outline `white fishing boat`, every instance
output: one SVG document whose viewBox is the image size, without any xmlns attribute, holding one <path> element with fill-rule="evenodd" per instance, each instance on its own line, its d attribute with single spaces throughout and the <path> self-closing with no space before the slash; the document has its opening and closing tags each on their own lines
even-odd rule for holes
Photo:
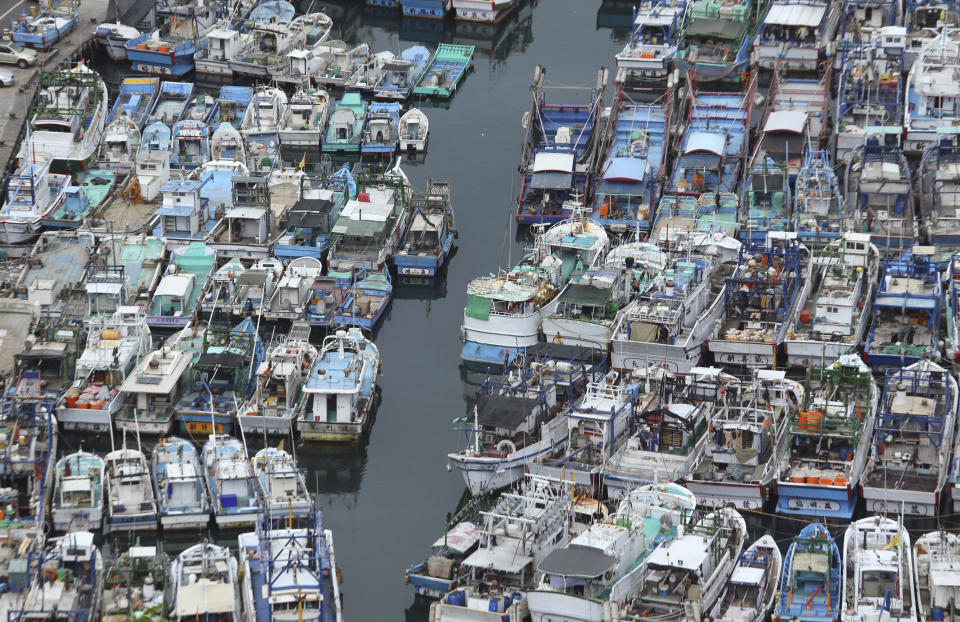
<svg viewBox="0 0 960 622">
<path fill-rule="evenodd" d="M 107 22 L 99 25 L 95 32 L 95 37 L 97 41 L 105 51 L 110 59 L 114 61 L 127 59 L 126 42 L 137 37 L 141 34 L 136 28 L 123 24 L 119 20 L 113 23 Z"/>
<path fill-rule="evenodd" d="M 0 210 L 0 244 L 18 244 L 28 242 L 36 238 L 40 231 L 42 219 L 51 214 L 63 204 L 70 179 L 68 175 L 50 173 L 52 159 L 22 165 L 17 172 L 6 180 L 4 202 Z"/>
<path fill-rule="evenodd" d="M 171 565 L 168 583 L 168 588 L 171 600 L 168 620 L 179 622 L 193 622 L 198 619 L 217 620 L 221 622 L 240 622 L 244 619 L 240 596 L 240 581 L 238 577 L 238 563 L 228 547 L 222 547 L 205 542 L 186 548 Z"/>
<path fill-rule="evenodd" d="M 898 521 L 878 515 L 857 520 L 848 526 L 845 532 L 842 551 L 844 571 L 841 582 L 842 602 L 840 608 L 841 622 L 856 622 L 893 619 L 905 622 L 915 622 L 920 620 L 918 613 L 913 551 L 907 529 Z"/>
<path fill-rule="evenodd" d="M 103 557 L 94 540 L 94 533 L 79 528 L 63 536 L 46 540 L 45 550 L 28 551 L 29 558 L 36 564 L 33 572 L 25 572 L 23 576 L 22 592 L 14 595 L 16 599 L 13 604 L 0 601 L 0 605 L 10 620 L 35 621 L 45 620 L 68 621 L 101 620 L 102 594 L 104 579 Z"/>
<path fill-rule="evenodd" d="M 457 20 L 493 23 L 499 23 L 521 2 L 517 0 L 452 0 L 452 5 Z"/>
<path fill-rule="evenodd" d="M 910 70 L 905 87 L 904 126 L 904 151 L 915 153 L 938 141 L 938 128 L 951 125 L 960 110 L 960 82 L 952 78 L 960 68 L 960 29 L 949 27 L 944 24 L 933 38 L 927 39 L 922 45 L 919 55 Z"/>
<path fill-rule="evenodd" d="M 280 143 L 285 146 L 309 147 L 319 149 L 331 108 L 330 95 L 326 90 L 311 88 L 300 88 L 290 99 L 284 113 L 280 127 L 279 136 Z"/>
<path fill-rule="evenodd" d="M 312 298 L 314 290 L 314 280 L 322 274 L 323 266 L 319 259 L 307 256 L 294 259 L 286 267 L 265 307 L 264 316 L 267 320 L 282 319 L 296 320 L 303 317 Z"/>
<path fill-rule="evenodd" d="M 166 437 L 159 439 L 152 453 L 153 478 L 160 516 L 160 523 L 164 530 L 183 530 L 206 529 L 210 519 L 210 504 L 207 488 L 202 474 L 197 450 L 192 443 L 178 437 Z"/>
<path fill-rule="evenodd" d="M 957 578 L 957 565 L 960 560 L 960 536 L 952 532 L 942 530 L 924 534 L 916 539 L 913 550 L 916 591 L 916 607 L 921 620 L 925 622 L 941 618 L 945 620 L 949 619 L 945 614 L 955 607 L 960 591 Z"/>
<path fill-rule="evenodd" d="M 401 152 L 411 150 L 417 152 L 425 151 L 427 143 L 429 130 L 429 121 L 427 115 L 417 108 L 410 108 L 400 117 L 399 128 L 399 148 Z"/>
<path fill-rule="evenodd" d="M 725 593 L 711 612 L 710 618 L 717 622 L 763 622 L 771 611 L 775 601 L 783 564 L 783 559 L 777 543 L 771 535 L 766 534 L 753 543 L 742 553 L 738 562 L 732 573 Z"/>
<path fill-rule="evenodd" d="M 238 422 L 245 434 L 254 432 L 272 435 L 292 435 L 294 423 L 303 412 L 309 400 L 303 390 L 318 355 L 317 348 L 305 341 L 288 339 L 284 335 L 268 353 L 266 360 L 260 363 L 256 371 L 256 387 L 250 398 L 241 405 L 237 415 Z"/>
<path fill-rule="evenodd" d="M 107 126 L 104 131 L 102 144 L 99 157 L 100 164 L 108 168 L 123 171 L 128 171 L 134 168 L 141 138 L 141 131 L 135 122 L 127 115 L 121 115 Z"/>
<path fill-rule="evenodd" d="M 158 507 L 154 489 L 152 485 L 151 470 L 142 451 L 124 448 L 108 453 L 105 458 L 106 512 L 106 528 L 113 532 L 139 530 L 153 530 L 157 529 Z"/>
<path fill-rule="evenodd" d="M 201 459 L 212 502 L 215 524 L 222 528 L 233 528 L 255 524 L 260 507 L 256 483 L 246 447 L 241 441 L 231 436 L 219 434 L 210 436 L 202 448 Z"/>
<path fill-rule="evenodd" d="M 288 103 L 288 98 L 285 92 L 279 87 L 262 86 L 256 89 L 240 125 L 239 129 L 244 139 L 250 163 L 257 163 L 252 168 L 260 169 L 265 168 L 262 163 L 262 158 L 272 158 L 274 153 L 279 147 L 279 135 Z"/>
<path fill-rule="evenodd" d="M 636 593 L 626 604 L 626 611 L 620 611 L 621 620 L 648 617 L 653 620 L 680 619 L 686 617 L 697 620 L 712 609 L 725 592 L 728 581 L 738 563 L 745 544 L 746 532 L 745 521 L 736 509 L 726 507 L 710 513 L 698 511 L 682 525 L 682 534 L 658 547 L 647 557 L 639 574 Z"/>
<path fill-rule="evenodd" d="M 102 524 L 104 501 L 103 497 L 104 461 L 97 455 L 81 450 L 57 460 L 52 507 L 51 511 L 54 531 L 99 530 Z"/>
<path fill-rule="evenodd" d="M 633 32 L 621 51 L 615 57 L 618 68 L 647 79 L 666 78 L 677 49 L 677 40 L 686 9 L 686 1 L 646 0 L 634 6 L 632 28 Z"/>
<path fill-rule="evenodd" d="M 112 418 L 124 404 L 126 396 L 118 390 L 133 368 L 150 349 L 151 334 L 145 323 L 145 316 L 140 308 L 133 306 L 121 306 L 110 316 L 95 316 L 88 323 L 88 333 L 85 348 L 76 361 L 73 385 L 62 394 L 57 406 L 57 415 L 65 430 L 77 430 L 99 432 L 109 431 L 112 427 Z"/>
<path fill-rule="evenodd" d="M 224 121 L 214 131 L 210 140 L 210 149 L 211 161 L 234 162 L 241 164 L 246 168 L 246 150 L 241 132 L 228 122 Z"/>
<path fill-rule="evenodd" d="M 870 234 L 845 232 L 840 239 L 813 256 L 815 266 L 813 277 L 801 293 L 801 298 L 789 316 L 784 347 L 789 365 L 808 367 L 815 365 L 822 366 L 857 348 L 865 338 L 871 317 L 870 311 L 881 262 L 878 248 L 870 242 Z"/>
<path fill-rule="evenodd" d="M 709 428 L 703 453 L 683 479 L 686 486 L 695 494 L 702 505 L 716 508 L 732 504 L 739 509 L 761 510 L 770 494 L 778 463 L 787 435 L 788 426 L 804 399 L 804 386 L 788 378 L 783 370 L 756 370 L 752 381 L 731 380 L 722 376 L 716 368 L 696 368 L 690 372 L 693 379 L 689 389 L 692 395 L 717 402 L 717 407 L 709 420 Z"/>
<path fill-rule="evenodd" d="M 313 504 L 312 496 L 307 487 L 304 473 L 289 454 L 280 447 L 268 447 L 257 452 L 252 461 L 253 470 L 264 505 L 264 511 L 281 513 L 291 510 L 300 510 L 309 509 Z"/>
<path fill-rule="evenodd" d="M 894 511 L 912 515 L 934 516 L 941 500 L 941 494 L 950 474 L 950 459 L 955 443 L 958 402 L 958 384 L 952 374 L 943 367 L 928 360 L 922 360 L 905 367 L 887 368 L 872 441 L 871 452 L 863 476 L 861 489 L 869 512 Z"/>
<path fill-rule="evenodd" d="M 565 547 L 556 549 L 538 563 L 536 584 L 526 595 L 532 620 L 548 620 L 560 622 L 603 622 L 611 619 L 611 610 L 620 608 L 631 594 L 636 578 L 643 570 L 642 562 L 658 547 L 680 535 L 685 521 L 695 509 L 697 500 L 689 490 L 675 484 L 655 484 L 637 488 L 621 501 L 614 516 L 606 521 L 593 523 L 586 531 L 575 536 Z"/>
<path fill-rule="evenodd" d="M 120 391 L 125 394 L 124 405 L 115 415 L 114 420 L 116 426 L 120 431 L 156 435 L 165 435 L 169 433 L 172 425 L 174 408 L 178 403 L 189 380 L 188 371 L 192 365 L 193 353 L 164 347 L 152 352 L 142 359 L 120 387 Z"/>
</svg>

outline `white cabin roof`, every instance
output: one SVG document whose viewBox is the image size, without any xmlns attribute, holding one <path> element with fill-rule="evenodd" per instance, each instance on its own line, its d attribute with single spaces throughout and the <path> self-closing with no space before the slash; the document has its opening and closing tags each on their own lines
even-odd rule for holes
<svg viewBox="0 0 960 622">
<path fill-rule="evenodd" d="M 371 201 L 363 202 L 356 200 L 349 200 L 341 212 L 341 216 L 360 221 L 372 221 L 385 222 L 392 212 L 394 208 L 392 204 L 381 202 L 374 202 L 371 195 Z"/>
<path fill-rule="evenodd" d="M 533 167 L 533 173 L 550 171 L 572 173 L 574 170 L 574 155 L 570 153 L 540 152 L 535 155 Z"/>
<path fill-rule="evenodd" d="M 685 535 L 676 539 L 669 545 L 656 548 L 650 555 L 648 559 L 648 564 L 668 567 L 683 568 L 693 570 L 699 568 L 707 558 L 708 552 L 704 539 L 696 535 Z"/>
<path fill-rule="evenodd" d="M 521 541 L 514 539 L 504 539 L 504 541 L 491 548 L 481 548 L 464 560 L 463 564 L 480 568 L 488 568 L 508 573 L 518 573 L 527 565 L 533 562 L 533 557 L 522 554 Z"/>
<path fill-rule="evenodd" d="M 808 116 L 805 111 L 797 110 L 779 110 L 771 113 L 768 118 L 762 133 L 775 132 L 787 132 L 799 134 L 803 132 L 807 122 Z"/>
<path fill-rule="evenodd" d="M 757 378 L 761 380 L 773 380 L 777 381 L 785 379 L 786 375 L 786 372 L 781 370 L 759 370 L 757 373 Z"/>
<path fill-rule="evenodd" d="M 736 568 L 733 573 L 730 580 L 733 583 L 751 585 L 759 585 L 764 575 L 764 569 L 751 567 L 741 567 Z"/>
<path fill-rule="evenodd" d="M 154 296 L 178 296 L 182 297 L 186 296 L 192 283 L 193 279 L 190 275 L 168 275 L 163 278 L 157 288 Z"/>
<path fill-rule="evenodd" d="M 470 549 L 479 539 L 480 535 L 480 528 L 475 524 L 468 522 L 463 522 L 456 525 L 447 532 L 445 537 L 441 536 L 438 540 L 434 542 L 433 548 L 443 547 L 446 542 L 446 547 L 459 553 L 463 553 Z"/>
<path fill-rule="evenodd" d="M 795 26 L 818 27 L 822 21 L 828 5 L 795 4 L 791 2 L 775 3 L 770 9 L 764 23 L 769 24 L 789 26 Z"/>
<path fill-rule="evenodd" d="M 177 588 L 175 608 L 173 615 L 186 618 L 205 614 L 233 612 L 235 607 L 234 598 L 234 585 L 215 583 L 205 581 L 190 585 L 181 585 Z"/>
</svg>

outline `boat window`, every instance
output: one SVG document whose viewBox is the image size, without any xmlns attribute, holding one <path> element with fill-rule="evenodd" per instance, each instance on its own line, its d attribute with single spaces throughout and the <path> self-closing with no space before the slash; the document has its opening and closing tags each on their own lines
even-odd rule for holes
<svg viewBox="0 0 960 622">
<path fill-rule="evenodd" d="M 897 572 L 886 570 L 864 570 L 861 575 L 862 583 L 862 596 L 868 598 L 883 598 L 888 589 L 893 593 L 897 593 Z"/>
</svg>

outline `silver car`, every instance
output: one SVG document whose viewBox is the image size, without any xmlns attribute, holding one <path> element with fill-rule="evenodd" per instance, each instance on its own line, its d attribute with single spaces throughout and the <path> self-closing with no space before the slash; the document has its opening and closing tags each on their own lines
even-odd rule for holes
<svg viewBox="0 0 960 622">
<path fill-rule="evenodd" d="M 13 42 L 5 41 L 7 42 L 0 42 L 0 63 L 15 64 L 22 68 L 26 68 L 36 62 L 38 55 L 36 50 L 25 48 Z"/>
<path fill-rule="evenodd" d="M 6 87 L 14 85 L 15 81 L 13 72 L 7 69 L 0 68 L 0 86 Z"/>
</svg>

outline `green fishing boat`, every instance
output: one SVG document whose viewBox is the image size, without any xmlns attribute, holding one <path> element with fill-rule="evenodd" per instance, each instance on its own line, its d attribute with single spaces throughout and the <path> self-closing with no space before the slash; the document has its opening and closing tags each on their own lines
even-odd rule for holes
<svg viewBox="0 0 960 622">
<path fill-rule="evenodd" d="M 428 67 L 420 77 L 413 91 L 413 95 L 428 96 L 433 96 L 444 99 L 451 97 L 471 64 L 475 46 L 440 44 L 430 62 Z"/>
</svg>

